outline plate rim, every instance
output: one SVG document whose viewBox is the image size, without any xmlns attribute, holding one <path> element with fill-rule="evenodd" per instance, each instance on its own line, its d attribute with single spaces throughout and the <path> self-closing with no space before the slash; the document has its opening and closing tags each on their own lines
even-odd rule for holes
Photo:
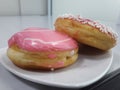
<svg viewBox="0 0 120 90">
<path fill-rule="evenodd" d="M 87 81 L 87 83 L 78 84 L 74 85 L 70 85 L 69 87 L 69 85 L 65 85 L 61 84 L 59 85 L 55 83 L 52 82 L 52 83 L 47 82 L 43 81 L 36 80 L 32 78 L 30 80 L 30 78 L 27 74 L 27 76 L 22 73 L 18 72 L 20 71 L 16 71 L 12 68 L 9 68 L 4 62 L 3 64 L 3 60 L 0 60 L 0 62 L 5 68 L 7 70 L 17 76 L 26 80 L 36 83 L 45 85 L 50 86 L 58 87 L 69 88 L 81 88 L 92 84 L 102 78 L 109 70 L 112 64 L 113 60 L 113 53 L 111 49 L 110 51 L 111 55 L 112 55 L 110 60 L 108 61 L 110 61 L 109 64 L 105 70 L 105 71 L 100 74 L 99 77 L 97 77 L 89 81 Z M 4 52 L 1 53 L 1 51 L 3 51 L 5 52 L 5 50 L 9 47 L 3 47 L 5 48 L 1 48 L 0 50 L 0 59 L 2 59 L 2 55 L 1 54 L 4 54 L 2 53 Z"/>
</svg>

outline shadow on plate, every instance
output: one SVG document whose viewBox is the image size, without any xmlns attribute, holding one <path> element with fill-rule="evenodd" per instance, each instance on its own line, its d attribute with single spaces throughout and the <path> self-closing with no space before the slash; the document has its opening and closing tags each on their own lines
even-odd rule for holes
<svg viewBox="0 0 120 90">
<path fill-rule="evenodd" d="M 96 48 L 85 45 L 81 44 L 79 50 L 79 54 L 84 55 L 99 55 L 104 54 L 109 51 L 104 51 Z"/>
</svg>

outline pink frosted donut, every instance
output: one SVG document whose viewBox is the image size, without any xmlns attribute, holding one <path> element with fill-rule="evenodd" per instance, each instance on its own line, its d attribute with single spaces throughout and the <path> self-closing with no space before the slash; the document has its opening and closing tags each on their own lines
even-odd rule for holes
<svg viewBox="0 0 120 90">
<path fill-rule="evenodd" d="M 70 65 L 75 62 L 78 56 L 77 51 L 78 53 L 78 47 L 77 42 L 67 35 L 65 34 L 60 33 L 56 31 L 42 28 L 28 28 L 24 30 L 15 34 L 9 39 L 8 43 L 9 47 L 7 51 L 7 54 L 11 61 L 16 65 L 23 68 L 30 69 L 55 69 L 64 67 Z"/>
</svg>

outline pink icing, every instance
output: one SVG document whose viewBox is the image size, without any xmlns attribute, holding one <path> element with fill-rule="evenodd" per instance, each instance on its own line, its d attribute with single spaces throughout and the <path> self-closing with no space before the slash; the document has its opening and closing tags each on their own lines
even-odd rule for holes
<svg viewBox="0 0 120 90">
<path fill-rule="evenodd" d="M 28 28 L 24 30 L 15 34 L 9 39 L 8 43 L 9 47 L 10 47 L 15 44 L 22 49 L 29 51 L 53 51 L 53 50 L 55 51 L 70 50 L 74 49 L 78 47 L 77 42 L 67 35 L 65 34 L 60 33 L 56 31 L 42 28 Z"/>
<path fill-rule="evenodd" d="M 59 61 L 55 63 L 47 66 L 50 68 L 54 68 L 52 69 L 57 68 L 64 67 L 65 65 L 66 64 L 62 61 Z"/>
<path fill-rule="evenodd" d="M 64 62 L 63 61 L 59 61 L 53 65 L 52 66 L 53 68 L 57 68 L 62 67 L 64 66 Z"/>
<path fill-rule="evenodd" d="M 111 35 L 112 38 L 116 39 L 118 35 L 117 36 L 117 32 L 116 34 L 111 28 L 104 25 L 96 21 L 95 21 L 81 17 L 80 15 L 76 16 L 75 16 L 71 14 L 63 14 L 65 15 L 58 17 L 61 18 L 66 18 L 70 19 L 75 20 L 83 24 L 87 24 L 92 26 L 96 28 L 98 28 L 98 30 L 100 30 L 102 32 L 108 34 L 106 35 Z"/>
<path fill-rule="evenodd" d="M 49 53 L 48 58 L 52 59 L 56 58 L 56 54 L 50 54 Z"/>
</svg>

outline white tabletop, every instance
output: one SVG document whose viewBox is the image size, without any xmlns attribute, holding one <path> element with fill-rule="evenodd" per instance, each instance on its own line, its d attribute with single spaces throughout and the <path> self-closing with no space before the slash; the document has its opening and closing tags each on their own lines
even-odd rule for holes
<svg viewBox="0 0 120 90">
<path fill-rule="evenodd" d="M 23 17 L 17 16 L 3 16 L 5 17 L 0 17 L 0 32 L 1 30 L 0 37 L 0 48 L 8 47 L 7 46 L 7 42 L 11 35 L 25 28 L 30 27 L 39 27 L 48 28 L 49 24 L 48 26 L 48 17 L 46 16 L 21 16 Z M 0 64 L 0 89 L 3 90 L 61 90 L 60 88 L 52 87 L 39 84 L 33 83 L 29 81 L 25 80 L 14 75 L 8 71 Z M 120 42 L 120 38 L 118 38 L 118 44 L 112 49 L 114 54 L 114 58 L 112 66 L 109 71 L 110 72 L 114 71 L 115 70 L 120 67 L 120 63 L 119 59 L 120 55 L 119 56 L 120 44 L 119 46 Z M 115 24 L 110 22 L 102 22 L 110 26 L 117 32 L 118 32 L 118 35 L 120 35 L 120 30 L 119 32 L 120 26 L 120 25 Z M 67 90 L 69 89 L 64 89 Z"/>
</svg>

